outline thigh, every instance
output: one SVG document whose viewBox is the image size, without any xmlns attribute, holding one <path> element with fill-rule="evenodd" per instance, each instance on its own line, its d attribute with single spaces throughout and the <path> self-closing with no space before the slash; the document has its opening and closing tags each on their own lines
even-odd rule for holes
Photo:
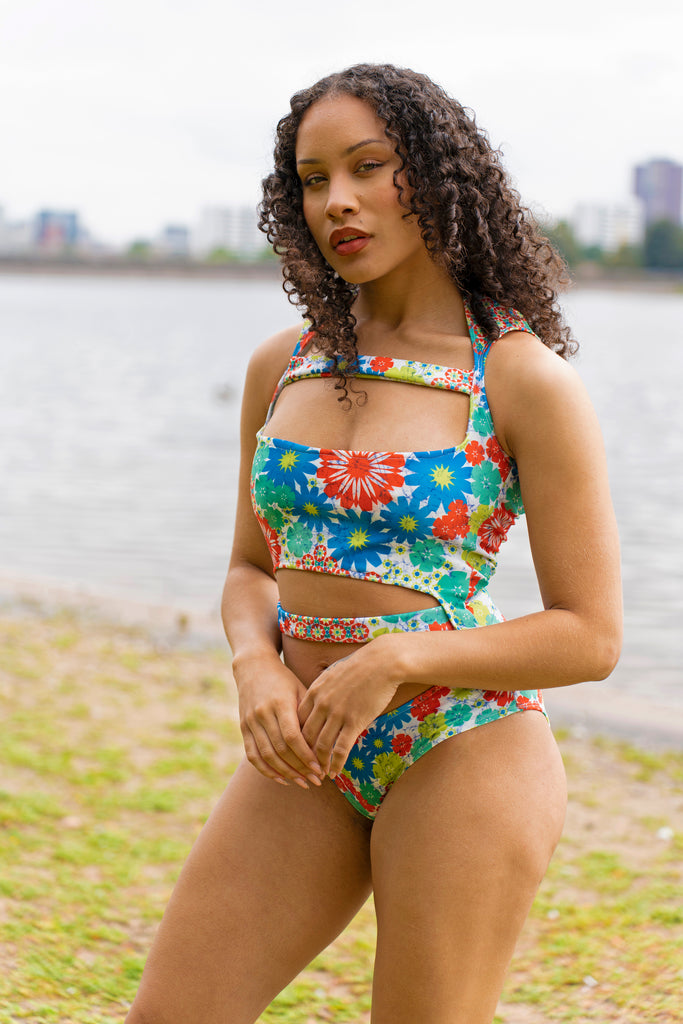
<svg viewBox="0 0 683 1024">
<path fill-rule="evenodd" d="M 530 711 L 516 713 L 446 740 L 410 767 L 388 793 L 374 823 L 371 851 L 378 933 L 372 1024 L 490 1024 L 519 932 L 562 830 L 566 798 L 564 772 L 558 749 L 542 714 Z"/>
<path fill-rule="evenodd" d="M 127 1024 L 244 1024 L 254 1021 L 274 996 L 335 938 L 361 906 L 370 892 L 369 827 L 329 781 L 307 792 L 294 786 L 282 787 L 260 775 L 250 764 L 243 762 L 208 821 L 185 864 L 152 947 L 136 1000 Z"/>
</svg>

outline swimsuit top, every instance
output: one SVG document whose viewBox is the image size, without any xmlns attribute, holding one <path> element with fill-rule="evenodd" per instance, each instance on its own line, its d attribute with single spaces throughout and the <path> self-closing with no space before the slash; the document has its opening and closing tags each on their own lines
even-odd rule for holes
<svg viewBox="0 0 683 1024">
<path fill-rule="evenodd" d="M 523 509 L 516 463 L 504 452 L 495 435 L 485 389 L 485 363 L 491 345 L 464 304 L 474 356 L 474 368 L 469 371 L 402 359 L 360 355 L 348 376 L 370 379 L 380 378 L 461 392 L 471 396 L 467 432 L 462 443 L 446 449 L 414 452 L 344 450 L 313 447 L 269 436 L 264 431 L 282 388 L 297 380 L 333 376 L 333 360 L 318 351 L 307 352 L 314 335 L 305 324 L 287 367 L 276 388 L 265 423 L 258 433 L 251 480 L 251 501 L 270 551 L 274 569 L 297 569 L 396 585 L 434 596 L 457 629 L 503 620 L 485 589 L 495 570 L 497 553 L 511 526 Z M 515 310 L 488 303 L 501 333 L 532 330 Z"/>
</svg>

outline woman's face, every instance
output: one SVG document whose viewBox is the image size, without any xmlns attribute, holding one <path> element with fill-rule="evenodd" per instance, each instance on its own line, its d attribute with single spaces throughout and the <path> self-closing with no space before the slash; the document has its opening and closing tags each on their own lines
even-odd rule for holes
<svg viewBox="0 0 683 1024">
<path fill-rule="evenodd" d="M 297 169 L 303 186 L 303 211 L 308 226 L 324 258 L 346 281 L 358 284 L 378 280 L 400 267 L 409 267 L 429 258 L 414 215 L 406 217 L 406 208 L 399 203 L 399 191 L 393 181 L 401 162 L 385 133 L 385 125 L 366 102 L 348 94 L 323 98 L 312 105 L 305 114 L 298 129 L 296 144 Z"/>
</svg>

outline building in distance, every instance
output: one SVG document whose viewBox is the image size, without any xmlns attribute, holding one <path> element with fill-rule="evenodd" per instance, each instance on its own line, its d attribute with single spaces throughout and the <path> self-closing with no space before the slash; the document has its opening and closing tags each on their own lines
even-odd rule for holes
<svg viewBox="0 0 683 1024">
<path fill-rule="evenodd" d="M 238 259 L 253 259 L 263 251 L 267 244 L 263 235 L 258 228 L 255 208 L 248 206 L 225 207 L 221 206 L 208 206 L 201 210 L 198 224 L 193 232 L 191 246 L 194 254 L 200 258 L 205 259 L 217 252 L 224 252 Z"/>
<path fill-rule="evenodd" d="M 653 159 L 635 168 L 634 179 L 634 192 L 643 204 L 645 222 L 646 226 L 661 221 L 667 221 L 676 225 L 681 225 L 681 210 L 683 175 L 683 166 L 671 160 L 665 159 Z"/>
<path fill-rule="evenodd" d="M 644 231 L 643 214 L 641 206 L 637 201 L 628 199 L 616 204 L 581 203 L 575 208 L 571 221 L 571 227 L 578 242 L 586 248 L 595 247 L 607 253 L 615 253 L 626 247 L 637 246 L 642 242 Z"/>
</svg>

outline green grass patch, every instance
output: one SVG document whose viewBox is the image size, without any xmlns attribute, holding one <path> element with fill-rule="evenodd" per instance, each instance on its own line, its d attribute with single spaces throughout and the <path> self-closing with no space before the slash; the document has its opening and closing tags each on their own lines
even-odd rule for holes
<svg viewBox="0 0 683 1024">
<path fill-rule="evenodd" d="M 138 631 L 88 625 L 68 615 L 0 619 L 0 952 L 0 1005 L 7 1021 L 120 1024 L 138 985 L 152 936 L 191 844 L 242 753 L 227 652 L 161 648 Z M 683 984 L 683 834 L 678 826 L 683 788 L 683 755 L 649 752 L 608 740 L 577 739 L 566 731 L 559 736 L 572 796 L 566 831 L 522 934 L 495 1024 L 673 1024 L 680 1021 Z M 340 938 L 275 1000 L 260 1024 L 305 1024 L 309 1021 L 368 1024 L 376 931 L 372 902 L 367 904 Z"/>
</svg>

